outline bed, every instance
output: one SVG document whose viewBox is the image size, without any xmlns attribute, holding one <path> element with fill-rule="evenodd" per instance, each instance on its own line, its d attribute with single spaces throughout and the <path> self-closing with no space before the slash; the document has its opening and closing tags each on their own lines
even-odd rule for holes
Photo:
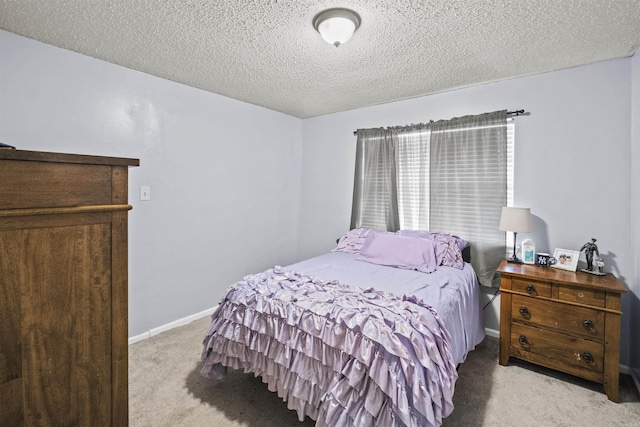
<svg viewBox="0 0 640 427">
<path fill-rule="evenodd" d="M 212 321 L 203 343 L 201 374 L 216 381 L 225 377 L 227 367 L 244 370 L 258 376 L 294 410 L 301 421 L 308 415 L 319 426 L 438 426 L 453 409 L 452 398 L 457 377 L 457 365 L 463 362 L 470 351 L 485 338 L 476 273 L 464 258 L 466 241 L 446 233 L 421 231 L 392 233 L 357 228 L 343 236 L 334 251 L 284 267 L 277 266 L 264 272 L 247 276 L 231 287 L 212 316 Z"/>
</svg>

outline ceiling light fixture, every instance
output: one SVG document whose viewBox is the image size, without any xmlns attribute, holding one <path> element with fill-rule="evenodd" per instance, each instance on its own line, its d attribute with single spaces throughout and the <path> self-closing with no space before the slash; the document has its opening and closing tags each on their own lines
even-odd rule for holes
<svg viewBox="0 0 640 427">
<path fill-rule="evenodd" d="M 360 25 L 361 20 L 359 15 L 355 12 L 351 10 L 343 8 L 332 8 L 321 12 L 316 15 L 313 20 L 313 26 L 321 35 L 324 40 L 337 47 L 349 40 Z"/>
</svg>

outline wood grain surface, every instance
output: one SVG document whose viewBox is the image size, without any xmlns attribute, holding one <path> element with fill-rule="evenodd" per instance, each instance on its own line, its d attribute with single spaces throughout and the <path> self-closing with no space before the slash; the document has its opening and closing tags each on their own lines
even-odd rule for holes
<svg viewBox="0 0 640 427">
<path fill-rule="evenodd" d="M 127 204 L 128 167 L 139 164 L 137 160 L 11 150 L 0 155 L 0 400 L 0 425 L 95 426 L 128 425 L 127 296 L 127 212 L 132 207 Z"/>
<path fill-rule="evenodd" d="M 510 263 L 503 261 L 498 268 L 501 278 L 501 296 L 499 364 L 507 365 L 511 356 L 603 384 L 605 393 L 610 400 L 617 402 L 619 395 L 620 318 L 621 312 L 620 295 L 627 290 L 622 283 L 611 274 L 597 276 L 582 272 L 574 272 L 552 268 Z"/>
</svg>

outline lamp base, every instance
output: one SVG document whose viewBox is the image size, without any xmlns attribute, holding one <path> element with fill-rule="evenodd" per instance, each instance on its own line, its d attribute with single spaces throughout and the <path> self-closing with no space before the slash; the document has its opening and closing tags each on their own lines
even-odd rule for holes
<svg viewBox="0 0 640 427">
<path fill-rule="evenodd" d="M 524 262 L 514 254 L 514 255 L 510 256 L 512 257 L 507 258 L 507 262 L 521 264 Z"/>
</svg>

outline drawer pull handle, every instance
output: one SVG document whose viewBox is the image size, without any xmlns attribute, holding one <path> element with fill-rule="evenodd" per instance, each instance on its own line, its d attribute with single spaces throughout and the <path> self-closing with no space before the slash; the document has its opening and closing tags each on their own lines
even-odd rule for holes
<svg viewBox="0 0 640 427">
<path fill-rule="evenodd" d="M 524 335 L 520 335 L 518 340 L 520 345 L 524 348 L 528 349 L 530 345 L 529 344 L 527 337 Z"/>
<path fill-rule="evenodd" d="M 595 326 L 594 326 L 592 321 L 588 319 L 583 322 L 583 326 L 585 330 L 590 331 L 591 331 L 595 330 Z"/>
<path fill-rule="evenodd" d="M 522 317 L 526 319 L 529 319 L 531 316 L 526 306 L 524 306 L 524 305 L 520 307 L 519 311 Z"/>
<path fill-rule="evenodd" d="M 532 284 L 528 284 L 526 288 L 527 293 L 532 296 L 538 295 L 534 285 Z"/>
<path fill-rule="evenodd" d="M 595 361 L 591 353 L 589 352 L 584 352 L 583 354 L 583 358 L 586 363 L 590 365 L 592 365 L 596 362 Z"/>
</svg>

